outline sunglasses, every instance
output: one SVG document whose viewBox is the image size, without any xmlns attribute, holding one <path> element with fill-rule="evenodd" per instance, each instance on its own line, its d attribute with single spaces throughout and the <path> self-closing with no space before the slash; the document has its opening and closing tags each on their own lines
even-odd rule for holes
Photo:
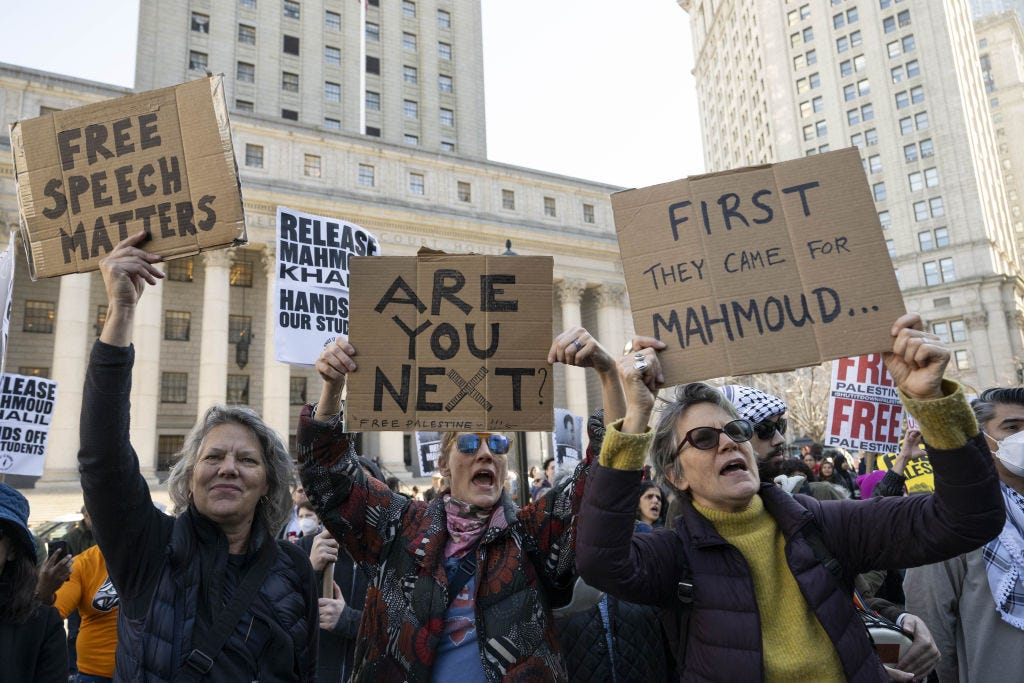
<svg viewBox="0 0 1024 683">
<path fill-rule="evenodd" d="M 754 429 L 750 422 L 744 419 L 739 419 L 726 423 L 722 429 L 707 426 L 696 427 L 688 431 L 683 438 L 677 451 L 677 456 L 688 443 L 701 450 L 711 450 L 716 448 L 720 440 L 720 436 L 723 432 L 733 441 L 737 443 L 748 442 L 753 435 Z"/>
<path fill-rule="evenodd" d="M 491 452 L 498 455 L 505 454 L 508 452 L 510 444 L 509 438 L 500 434 L 485 434 L 468 433 L 458 435 L 456 443 L 459 452 L 466 454 L 475 454 L 478 450 L 481 444 L 482 436 L 486 438 L 486 442 Z"/>
<path fill-rule="evenodd" d="M 771 439 L 776 430 L 784 436 L 788 427 L 787 419 L 779 417 L 775 422 L 771 421 L 765 420 L 756 424 L 753 428 L 758 438 L 765 440 Z"/>
</svg>

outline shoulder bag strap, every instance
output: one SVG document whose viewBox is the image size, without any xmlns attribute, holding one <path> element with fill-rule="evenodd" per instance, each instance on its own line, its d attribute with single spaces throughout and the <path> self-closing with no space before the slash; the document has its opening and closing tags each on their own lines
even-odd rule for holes
<svg viewBox="0 0 1024 683">
<path fill-rule="evenodd" d="M 173 683 L 187 683 L 200 680 L 204 676 L 209 673 L 232 632 L 255 597 L 274 561 L 278 542 L 268 536 L 264 539 L 257 561 L 250 568 L 234 591 L 231 602 L 217 616 L 210 628 L 194 628 L 192 640 L 193 647 L 186 660 L 173 678 Z M 202 648 L 195 645 L 202 642 Z"/>
<path fill-rule="evenodd" d="M 462 589 L 475 574 L 477 569 L 476 556 L 476 552 L 480 542 L 478 540 L 467 553 L 461 559 L 454 574 L 448 583 L 448 602 L 446 607 L 449 608 L 458 594 Z"/>
</svg>

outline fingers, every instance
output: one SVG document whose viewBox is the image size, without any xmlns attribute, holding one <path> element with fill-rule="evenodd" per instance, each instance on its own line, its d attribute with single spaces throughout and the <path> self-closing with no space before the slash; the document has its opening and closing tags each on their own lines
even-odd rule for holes
<svg viewBox="0 0 1024 683">
<path fill-rule="evenodd" d="M 912 681 L 914 678 L 914 674 L 899 670 L 889 665 L 883 665 L 886 672 L 892 681 Z"/>
<path fill-rule="evenodd" d="M 924 325 L 921 317 L 918 313 L 910 312 L 901 316 L 895 321 L 891 330 L 891 334 L 895 337 L 899 335 L 900 331 L 905 329 L 924 330 Z"/>
<path fill-rule="evenodd" d="M 666 347 L 666 343 L 654 337 L 635 335 L 632 340 L 631 345 L 631 352 L 634 353 L 641 350 L 649 348 L 657 350 L 664 350 Z"/>
<path fill-rule="evenodd" d="M 321 353 L 316 362 L 315 367 L 323 380 L 327 382 L 336 382 L 344 380 L 347 374 L 356 370 L 358 366 L 352 357 L 356 355 L 356 350 L 348 341 L 346 336 L 340 336 L 334 341 L 327 345 Z"/>
<path fill-rule="evenodd" d="M 587 359 L 593 355 L 595 347 L 599 346 L 593 336 L 583 327 L 575 326 L 556 336 L 548 352 L 548 362 L 552 364 L 557 363 L 563 363 L 567 365 L 584 367 Z"/>
<path fill-rule="evenodd" d="M 333 600 L 342 600 L 342 594 L 340 588 L 336 582 L 332 582 L 333 590 Z"/>
</svg>

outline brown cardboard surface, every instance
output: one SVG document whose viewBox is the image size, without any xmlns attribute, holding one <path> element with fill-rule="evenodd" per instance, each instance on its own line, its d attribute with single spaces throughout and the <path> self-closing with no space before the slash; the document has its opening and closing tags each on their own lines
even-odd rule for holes
<svg viewBox="0 0 1024 683">
<path fill-rule="evenodd" d="M 730 375 L 782 371 L 843 357 L 891 349 L 890 325 L 905 309 L 857 149 L 851 148 L 802 159 L 700 176 L 612 195 L 612 202 L 620 251 L 637 334 L 657 337 L 669 345 L 660 355 L 667 383 L 674 384 Z"/>
<path fill-rule="evenodd" d="M 153 236 L 144 248 L 171 259 L 246 242 L 244 219 L 221 76 L 213 76 L 179 85 L 49 114 L 11 124 L 11 137 L 24 241 L 32 279 L 96 270 L 100 259 L 127 236 L 145 228 Z"/>
<path fill-rule="evenodd" d="M 416 257 L 352 257 L 350 261 L 350 341 L 357 350 L 358 370 L 349 375 L 345 412 L 346 428 L 351 431 L 491 431 L 514 430 L 549 431 L 553 428 L 553 392 L 550 366 L 546 360 L 552 337 L 552 257 L 457 255 L 422 252 Z M 484 304 L 481 279 L 498 278 L 492 299 L 507 305 Z M 477 355 L 468 347 L 467 325 L 476 344 Z M 451 297 L 442 296 L 441 288 L 450 288 Z M 459 344 L 451 344 L 455 331 Z"/>
</svg>

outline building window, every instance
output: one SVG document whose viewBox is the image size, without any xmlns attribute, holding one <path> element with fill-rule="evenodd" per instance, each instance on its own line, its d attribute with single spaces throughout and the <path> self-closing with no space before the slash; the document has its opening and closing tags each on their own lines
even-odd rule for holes
<svg viewBox="0 0 1024 683">
<path fill-rule="evenodd" d="M 908 182 L 910 191 L 914 192 L 923 189 L 923 177 L 921 172 L 918 171 L 908 174 Z"/>
<path fill-rule="evenodd" d="M 924 182 L 924 186 L 930 188 L 937 187 L 939 183 L 939 178 L 937 168 L 934 167 L 923 170 Z"/>
<path fill-rule="evenodd" d="M 882 171 L 882 165 L 880 155 L 870 155 L 867 160 L 869 169 L 871 173 L 878 173 Z"/>
<path fill-rule="evenodd" d="M 239 112 L 250 113 L 254 112 L 254 102 L 246 100 L 236 99 L 235 104 L 235 109 Z"/>
<path fill-rule="evenodd" d="M 471 186 L 469 182 L 459 181 L 457 183 L 457 194 L 459 202 L 471 202 Z"/>
<path fill-rule="evenodd" d="M 910 13 L 909 10 L 905 10 L 898 13 L 897 16 L 898 25 L 902 28 L 910 25 L 911 23 Z"/>
<path fill-rule="evenodd" d="M 958 370 L 966 370 L 971 369 L 968 352 L 967 350 L 954 350 L 954 356 L 955 362 Z"/>
<path fill-rule="evenodd" d="M 299 92 L 299 75 L 291 72 L 282 72 L 282 76 L 281 87 L 283 91 L 290 92 Z"/>
<path fill-rule="evenodd" d="M 418 118 L 418 104 L 416 101 L 408 100 L 403 100 L 403 116 L 408 119 L 415 120 Z"/>
<path fill-rule="evenodd" d="M 595 214 L 594 205 L 586 203 L 582 204 L 583 212 L 583 219 L 584 223 L 591 224 L 595 224 Z"/>
<path fill-rule="evenodd" d="M 873 146 L 878 144 L 878 138 L 876 129 L 869 129 L 865 131 L 865 144 L 868 146 Z"/>
<path fill-rule="evenodd" d="M 827 137 L 827 123 L 823 120 L 821 120 L 817 122 L 816 121 L 815 126 L 816 136 L 820 138 L 821 137 Z"/>
<path fill-rule="evenodd" d="M 957 279 L 954 266 L 953 258 L 951 257 L 939 258 L 939 268 L 941 277 L 943 282 L 951 282 Z"/>
<path fill-rule="evenodd" d="M 409 173 L 408 181 L 409 183 L 409 193 L 417 195 L 425 195 L 425 179 L 423 174 L 419 173 Z"/>
<path fill-rule="evenodd" d="M 24 311 L 23 332 L 52 334 L 54 328 L 55 306 L 54 302 L 36 301 L 26 301 Z"/>
<path fill-rule="evenodd" d="M 874 118 L 873 107 L 872 103 L 868 103 L 861 106 L 861 117 L 862 121 L 866 122 Z"/>
<path fill-rule="evenodd" d="M 919 63 L 917 60 L 913 60 L 906 63 L 906 74 L 908 79 L 920 76 L 920 70 Z"/>
<path fill-rule="evenodd" d="M 543 198 L 544 214 L 545 216 L 555 218 L 553 217 L 557 217 L 556 202 L 555 198 L 546 196 Z"/>
<path fill-rule="evenodd" d="M 304 175 L 308 177 L 314 177 L 318 178 L 322 176 L 321 160 L 321 156 L 310 154 L 304 154 Z"/>
<path fill-rule="evenodd" d="M 193 282 L 194 258 L 190 256 L 166 262 L 166 273 L 168 281 Z"/>
<path fill-rule="evenodd" d="M 375 187 L 375 168 L 373 165 L 363 164 L 358 164 L 358 172 L 357 181 L 360 186 L 369 187 Z"/>
<path fill-rule="evenodd" d="M 440 115 L 439 119 L 440 125 L 448 127 L 454 127 L 454 112 L 450 109 L 442 108 L 440 111 Z"/>
<path fill-rule="evenodd" d="M 934 230 L 935 242 L 936 248 L 943 248 L 949 246 L 949 238 L 948 229 L 945 227 L 939 227 Z"/>
<path fill-rule="evenodd" d="M 888 254 L 891 258 L 895 258 L 896 254 L 894 240 L 888 238 L 885 242 Z"/>
<path fill-rule="evenodd" d="M 165 472 L 170 470 L 180 457 L 175 457 L 183 450 L 185 437 L 184 435 L 160 435 L 158 438 L 158 455 L 157 467 L 158 471 Z M 255 7 L 255 0 L 243 0 L 243 2 L 251 2 Z"/>
<path fill-rule="evenodd" d="M 858 124 L 860 121 L 860 114 L 858 109 L 854 108 L 855 109 L 848 110 L 847 113 L 848 124 L 852 126 Z"/>
<path fill-rule="evenodd" d="M 904 37 L 900 41 L 902 49 L 904 53 L 908 53 L 914 50 L 916 46 L 916 42 L 913 33 Z"/>
<path fill-rule="evenodd" d="M 922 159 L 931 157 L 934 153 L 933 144 L 931 139 L 926 139 L 919 142 L 920 155 Z"/>
<path fill-rule="evenodd" d="M 373 137 L 381 137 L 381 131 L 379 127 L 371 126 L 365 126 L 365 135 Z"/>
<path fill-rule="evenodd" d="M 940 284 L 938 269 L 936 261 L 927 261 L 922 264 L 925 281 L 926 286 L 934 286 Z"/>
<path fill-rule="evenodd" d="M 417 48 L 416 39 L 416 35 L 407 32 L 403 32 L 402 37 L 402 48 L 406 50 L 415 51 Z"/>
<path fill-rule="evenodd" d="M 255 77 L 255 65 L 248 63 L 238 62 L 236 66 L 236 79 L 238 82 L 249 83 L 254 83 Z"/>
<path fill-rule="evenodd" d="M 823 96 L 817 96 L 811 99 L 811 103 L 813 112 L 818 113 L 823 111 Z"/>
<path fill-rule="evenodd" d="M 286 54 L 299 55 L 299 38 L 294 36 L 284 35 L 283 38 L 283 52 Z"/>
<path fill-rule="evenodd" d="M 412 18 L 416 18 L 416 7 L 415 3 L 410 0 L 402 0 L 402 13 L 404 17 Z"/>
<path fill-rule="evenodd" d="M 367 91 L 365 94 L 365 107 L 367 111 L 380 111 L 380 94 L 372 91 Z"/>
<path fill-rule="evenodd" d="M 283 16 L 287 18 L 300 19 L 300 3 L 293 0 L 284 0 L 283 7 Z"/>
<path fill-rule="evenodd" d="M 257 0 L 239 0 L 239 6 L 246 8 L 255 9 L 257 5 Z"/>
<path fill-rule="evenodd" d="M 341 87 L 339 83 L 329 82 L 324 82 L 324 99 L 328 102 L 341 102 Z"/>
<path fill-rule="evenodd" d="M 303 377 L 290 377 L 289 401 L 290 405 L 304 405 L 307 401 L 307 378 Z"/>
<path fill-rule="evenodd" d="M 238 30 L 237 39 L 239 43 L 243 44 L 256 45 L 256 28 L 253 26 L 242 24 L 238 24 Z"/>
<path fill-rule="evenodd" d="M 177 403 L 182 404 L 187 402 L 187 396 L 188 374 L 179 372 L 162 372 L 161 381 L 161 403 Z"/>
<path fill-rule="evenodd" d="M 227 378 L 226 397 L 226 403 L 231 404 L 249 404 L 249 377 L 246 375 L 233 375 L 229 374 Z"/>
<path fill-rule="evenodd" d="M 209 35 L 210 29 L 210 20 L 208 15 L 195 12 L 191 12 L 191 31 Z"/>
<path fill-rule="evenodd" d="M 923 86 L 916 86 L 910 89 L 910 99 L 913 104 L 917 104 L 923 102 L 925 98 L 923 88 Z"/>
<path fill-rule="evenodd" d="M 281 109 L 281 117 L 287 120 L 298 121 L 298 111 L 289 109 Z"/>
<path fill-rule="evenodd" d="M 452 57 L 452 49 L 450 43 L 440 42 L 438 44 L 438 55 L 439 59 L 446 61 L 451 61 Z"/>
<path fill-rule="evenodd" d="M 375 42 L 379 42 L 380 38 L 380 28 L 378 24 L 370 22 L 366 22 L 365 27 L 365 37 L 367 41 Z"/>
<path fill-rule="evenodd" d="M 335 130 L 341 130 L 341 120 L 333 118 L 325 117 L 323 127 Z"/>
<path fill-rule="evenodd" d="M 880 225 L 884 231 L 889 229 L 891 225 L 891 214 L 889 210 L 886 210 L 878 212 L 878 217 Z"/>
<path fill-rule="evenodd" d="M 236 344 L 244 336 L 251 335 L 251 316 L 235 315 L 229 315 L 228 344 Z"/>
<path fill-rule="evenodd" d="M 325 20 L 324 25 L 325 29 L 333 31 L 340 31 L 341 27 L 341 17 L 339 13 L 329 11 L 325 11 Z"/>
<path fill-rule="evenodd" d="M 451 141 L 442 140 L 440 144 L 441 144 L 441 151 L 455 153 L 455 143 Z"/>
<path fill-rule="evenodd" d="M 508 210 L 515 210 L 515 194 L 514 190 L 504 189 L 502 191 L 502 208 Z"/>
<path fill-rule="evenodd" d="M 850 43 L 851 47 L 859 47 L 862 43 L 862 36 L 860 30 L 854 31 L 850 34 Z"/>
<path fill-rule="evenodd" d="M 329 46 L 325 46 L 324 51 L 324 60 L 327 65 L 341 65 L 341 52 L 340 48 Z"/>
<path fill-rule="evenodd" d="M 237 256 L 232 262 L 229 273 L 229 282 L 230 286 L 251 288 L 253 284 L 253 262 L 243 256 Z"/>
<path fill-rule="evenodd" d="M 928 201 L 929 209 L 932 217 L 939 217 L 944 216 L 944 206 L 942 196 L 930 198 Z"/>
<path fill-rule="evenodd" d="M 380 75 L 380 58 L 375 56 L 367 55 L 365 58 L 365 69 L 367 74 L 371 74 Z"/>
<path fill-rule="evenodd" d="M 438 82 L 439 92 L 446 93 L 453 93 L 453 80 L 451 76 L 445 75 L 439 75 Z"/>
<path fill-rule="evenodd" d="M 897 109 L 902 109 L 908 107 L 910 103 L 909 95 L 907 91 L 902 91 L 895 93 L 895 102 Z"/>
<path fill-rule="evenodd" d="M 407 65 L 403 65 L 403 81 L 407 83 L 414 84 L 418 84 L 418 71 L 416 67 Z"/>
<path fill-rule="evenodd" d="M 50 371 L 50 367 L 32 366 L 20 366 L 18 370 L 18 374 L 26 376 L 31 376 L 45 378 L 49 378 Z"/>
<path fill-rule="evenodd" d="M 967 341 L 967 334 L 965 322 L 961 319 L 949 321 L 950 335 L 951 341 L 955 343 L 962 343 Z"/>
<path fill-rule="evenodd" d="M 403 135 L 403 139 L 404 143 L 409 145 L 418 146 L 419 144 L 419 137 L 416 135 L 407 133 Z"/>
<path fill-rule="evenodd" d="M 164 317 L 164 339 L 175 341 L 189 341 L 190 337 L 190 331 L 191 313 L 186 311 L 178 311 L 166 310 Z"/>
<path fill-rule="evenodd" d="M 840 36 L 836 41 L 836 48 L 838 53 L 843 53 L 849 49 L 849 38 L 846 36 Z"/>
<path fill-rule="evenodd" d="M 189 70 L 194 71 L 201 71 L 205 72 L 208 68 L 208 57 L 206 53 L 195 51 L 190 51 L 189 56 Z"/>
<path fill-rule="evenodd" d="M 437 10 L 437 24 L 438 28 L 445 29 L 451 29 L 451 16 L 449 12 L 444 10 Z"/>
<path fill-rule="evenodd" d="M 807 65 L 815 65 L 817 62 L 816 50 L 812 49 L 806 53 L 806 61 Z"/>
<path fill-rule="evenodd" d="M 918 233 L 919 250 L 923 252 L 933 250 L 935 247 L 932 232 L 930 231 L 923 231 Z"/>
<path fill-rule="evenodd" d="M 874 183 L 872 186 L 872 191 L 873 197 L 875 201 L 884 201 L 886 198 L 886 189 L 884 181 L 882 182 Z"/>
</svg>

